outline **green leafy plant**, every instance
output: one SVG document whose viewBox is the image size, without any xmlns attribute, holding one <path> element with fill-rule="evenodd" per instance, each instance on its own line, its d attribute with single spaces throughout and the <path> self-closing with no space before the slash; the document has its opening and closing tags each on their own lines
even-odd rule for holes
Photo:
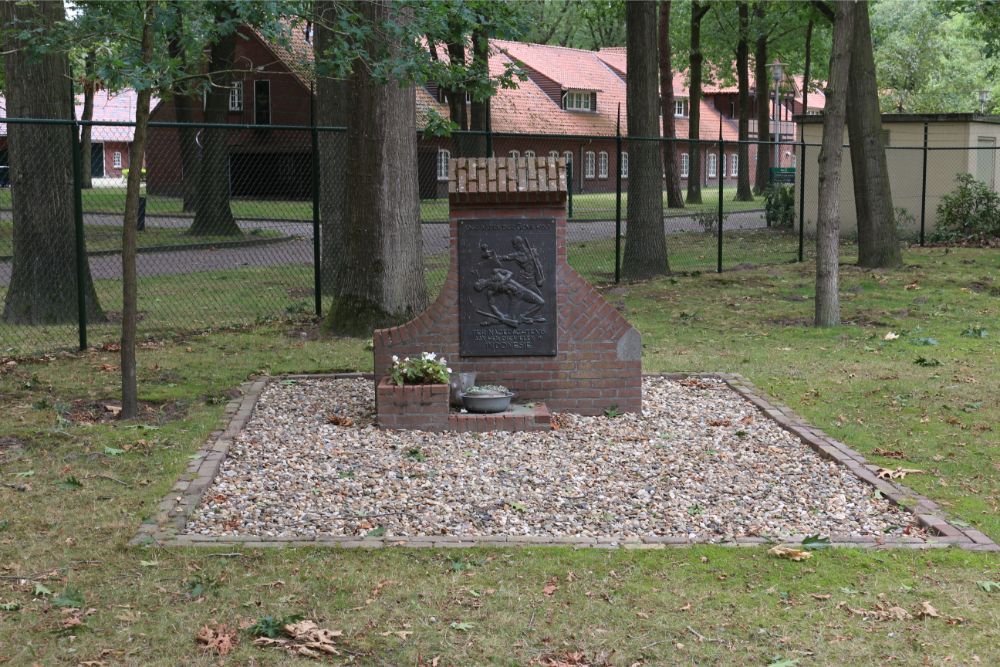
<svg viewBox="0 0 1000 667">
<path fill-rule="evenodd" d="M 71 490 L 82 488 L 83 485 L 75 476 L 71 475 L 59 483 L 60 488 Z"/>
<path fill-rule="evenodd" d="M 509 392 L 508 388 L 502 385 L 476 385 L 468 389 L 463 393 L 470 395 L 479 395 L 496 394 L 507 395 Z"/>
<path fill-rule="evenodd" d="M 942 197 L 937 209 L 937 225 L 931 237 L 931 241 L 948 243 L 955 242 L 981 244 L 985 245 L 1000 238 L 1000 194 L 994 192 L 985 184 L 975 179 L 971 174 L 963 173 L 956 176 L 958 188 Z"/>
<path fill-rule="evenodd" d="M 272 639 L 276 639 L 286 635 L 284 627 L 295 623 L 304 619 L 305 617 L 299 614 L 293 614 L 288 616 L 278 617 L 267 615 L 261 617 L 251 626 L 246 631 L 251 635 L 257 637 L 264 637 Z"/>
<path fill-rule="evenodd" d="M 792 227 L 794 219 L 794 187 L 787 185 L 773 184 L 764 189 L 765 211 L 765 218 L 769 227 Z"/>
<path fill-rule="evenodd" d="M 609 418 L 614 418 L 618 417 L 622 414 L 616 404 L 604 409 L 604 415 Z"/>
<path fill-rule="evenodd" d="M 52 604 L 59 607 L 76 608 L 82 608 L 84 605 L 84 600 L 81 592 L 77 589 L 67 586 L 65 590 L 60 594 L 52 599 Z"/>
<path fill-rule="evenodd" d="M 392 357 L 393 364 L 390 373 L 391 380 L 398 386 L 422 384 L 447 384 L 452 371 L 443 357 L 439 359 L 434 352 L 422 352 L 419 358 L 406 357 L 401 361 L 397 355 Z"/>
<path fill-rule="evenodd" d="M 426 461 L 426 456 L 419 447 L 412 447 L 406 451 L 406 456 L 411 459 L 420 462 Z"/>
<path fill-rule="evenodd" d="M 924 367 L 936 367 L 942 365 L 941 361 L 937 359 L 920 356 L 913 362 L 917 365 Z"/>
<path fill-rule="evenodd" d="M 807 550 L 815 550 L 827 548 L 831 547 L 831 541 L 829 537 L 821 537 L 819 534 L 807 536 L 802 542 L 802 547 Z"/>
<path fill-rule="evenodd" d="M 976 326 L 971 326 L 962 331 L 961 335 L 965 337 L 978 338 L 986 338 L 988 335 L 988 330 L 984 328 Z"/>
</svg>

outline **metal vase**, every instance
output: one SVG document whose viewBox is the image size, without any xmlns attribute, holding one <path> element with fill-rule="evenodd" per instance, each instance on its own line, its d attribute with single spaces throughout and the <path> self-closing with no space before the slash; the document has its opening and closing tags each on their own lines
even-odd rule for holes
<svg viewBox="0 0 1000 667">
<path fill-rule="evenodd" d="M 457 408 L 463 408 L 462 394 L 475 385 L 476 376 L 476 372 L 461 372 L 459 373 L 452 373 L 449 380 L 450 394 L 450 406 Z"/>
</svg>

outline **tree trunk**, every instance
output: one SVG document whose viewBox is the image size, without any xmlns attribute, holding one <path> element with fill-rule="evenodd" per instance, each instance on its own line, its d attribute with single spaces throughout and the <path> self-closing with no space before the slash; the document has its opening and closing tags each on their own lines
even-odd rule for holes
<svg viewBox="0 0 1000 667">
<path fill-rule="evenodd" d="M 753 195 L 751 189 L 749 169 L 750 161 L 749 141 L 749 118 L 751 111 L 749 91 L 749 7 L 746 1 L 738 3 L 739 33 L 736 52 L 738 83 L 738 138 L 740 142 L 738 149 L 738 164 L 737 173 L 738 179 L 736 201 L 753 201 Z"/>
<path fill-rule="evenodd" d="M 471 73 L 476 80 L 481 82 L 489 78 L 488 59 L 489 51 L 488 34 L 482 30 L 475 30 L 472 35 L 472 54 Z M 490 127 L 490 116 L 491 110 L 489 97 L 480 100 L 473 98 L 471 102 L 470 115 L 470 129 L 474 131 L 487 132 Z M 481 134 L 469 137 L 469 149 L 474 156 L 487 156 L 487 137 Z"/>
<path fill-rule="evenodd" d="M 189 232 L 193 235 L 241 235 L 241 231 L 233 217 L 230 206 L 229 131 L 223 128 L 206 128 L 200 132 L 202 146 L 195 217 Z M 207 97 L 204 117 L 206 123 L 225 124 L 228 119 L 228 111 L 237 36 L 235 31 L 219 38 L 218 42 L 211 45 L 208 76 L 211 84 Z M 223 9 L 217 17 L 218 22 L 229 20 L 228 12 Z"/>
<path fill-rule="evenodd" d="M 466 102 L 466 88 L 458 83 L 454 83 L 447 91 L 450 120 L 455 123 L 460 131 L 465 131 L 469 130 L 468 108 Z M 453 22 L 450 27 L 451 32 L 446 47 L 452 68 L 459 68 L 464 71 L 466 64 L 465 36 L 460 31 L 460 26 Z M 456 134 L 452 138 L 452 157 L 473 157 L 478 155 L 475 151 L 467 135 Z"/>
<path fill-rule="evenodd" d="M 667 195 L 667 207 L 672 208 L 684 208 L 684 203 L 678 171 L 676 139 L 676 125 L 674 117 L 674 99 L 673 88 L 672 55 L 670 39 L 670 16 L 672 5 L 671 0 L 661 0 L 659 7 L 659 59 L 660 91 L 662 126 L 662 136 L 668 140 L 663 142 L 662 150 L 663 170 Z"/>
<path fill-rule="evenodd" d="M 3 311 L 3 321 L 15 324 L 52 324 L 77 322 L 78 316 L 72 159 L 73 125 L 31 125 L 7 124 L 13 227 L 13 255 L 10 280 Z M 5 30 L 3 35 L 6 105 L 6 115 L 11 117 L 69 119 L 73 113 L 68 76 L 68 59 L 65 51 L 53 51 L 37 56 L 30 54 L 15 33 Z M 36 22 L 48 27 L 65 18 L 62 0 L 39 2 L 0 2 L 0 20 L 6 26 L 15 20 Z M 89 264 L 86 255 L 82 257 L 87 320 L 93 322 L 104 320 L 90 276 Z"/>
<path fill-rule="evenodd" d="M 415 115 L 415 89 L 395 81 L 379 84 L 365 67 L 357 66 L 349 79 L 349 117 L 347 143 L 347 188 L 352 194 L 347 203 L 346 222 L 343 238 L 344 277 L 335 287 L 335 297 L 324 324 L 336 333 L 370 336 L 373 328 L 395 325 L 410 319 L 421 312 L 427 303 L 419 212 Z M 388 20 L 401 21 L 403 9 L 396 9 L 389 0 L 370 0 L 353 5 L 366 23 L 380 26 Z M 373 53 L 387 50 L 398 54 L 401 45 L 390 42 L 384 32 L 375 29 L 366 41 L 366 52 Z"/>
<path fill-rule="evenodd" d="M 758 142 L 767 142 L 771 140 L 770 131 L 770 92 L 769 87 L 770 77 L 767 68 L 767 52 L 768 38 L 762 31 L 755 42 L 755 85 L 757 109 L 757 134 Z M 770 162 L 773 146 L 765 143 L 758 143 L 757 158 L 755 174 L 754 193 L 761 194 L 768 186 Z M 763 2 L 757 2 L 754 9 L 754 14 L 762 24 L 765 11 Z M 763 31 L 763 27 L 758 25 L 759 29 Z"/>
<path fill-rule="evenodd" d="M 854 12 L 854 33 L 848 94 L 847 117 L 858 230 L 859 266 L 872 268 L 887 268 L 900 266 L 902 261 L 896 226 L 883 137 L 867 1 L 858 4 Z"/>
<path fill-rule="evenodd" d="M 187 212 L 194 212 L 196 208 L 200 168 L 200 149 L 197 142 L 198 128 L 192 126 L 195 118 L 195 113 L 201 97 L 191 92 L 188 86 L 175 88 L 173 92 L 175 117 L 175 121 L 185 125 L 177 129 L 182 175 L 182 211 Z M 176 17 L 177 24 L 176 33 L 168 40 L 168 51 L 171 58 L 186 59 L 181 44 L 183 12 L 179 10 Z"/>
<path fill-rule="evenodd" d="M 815 326 L 835 326 L 840 324 L 839 287 L 839 241 L 840 219 L 839 205 L 842 152 L 849 73 L 851 66 L 855 8 L 853 2 L 841 2 L 836 4 L 832 46 L 823 122 L 822 144 L 818 160 L 818 201 L 816 247 L 817 251 L 816 274 Z"/>
<path fill-rule="evenodd" d="M 805 42 L 805 53 L 803 83 L 802 100 L 802 109 L 801 113 L 804 115 L 808 114 L 808 98 L 811 72 L 812 46 L 812 37 L 814 22 L 810 17 L 807 27 Z"/>
<path fill-rule="evenodd" d="M 135 419 L 138 415 L 137 378 L 136 367 L 137 301 L 136 251 L 138 211 L 141 186 L 141 169 L 144 159 L 150 109 L 151 89 L 147 87 L 138 91 L 137 98 L 134 135 L 130 150 L 123 229 L 122 270 L 123 303 L 121 348 L 122 404 L 121 419 Z M 155 17 L 156 0 L 147 0 L 144 7 L 143 25 L 140 56 L 143 65 L 147 67 L 152 60 L 153 50 L 153 24 Z"/>
<path fill-rule="evenodd" d="M 661 151 L 655 141 L 630 141 L 629 146 L 630 171 L 628 185 L 627 229 L 621 273 L 629 280 L 643 279 L 669 272 L 664 231 L 661 168 Z M 627 132 L 630 137 L 654 137 L 659 135 L 659 107 L 657 40 L 657 7 L 652 2 L 627 2 L 626 7 L 627 61 Z"/>
<path fill-rule="evenodd" d="M 344 131 L 320 131 L 318 135 L 320 188 L 319 194 L 321 244 L 321 288 L 324 295 L 333 295 L 343 276 L 343 237 L 345 233 L 347 192 L 346 187 L 346 158 L 347 137 Z M 319 72 L 316 81 L 316 124 L 322 126 L 343 127 L 348 124 L 346 111 L 349 94 L 348 81 Z M 314 3 L 315 16 L 313 49 L 318 67 L 322 64 L 328 50 L 336 45 L 334 29 L 338 14 L 338 2 L 329 0 L 321 0 Z"/>
<path fill-rule="evenodd" d="M 83 82 L 84 98 L 81 120 L 86 121 L 93 121 L 95 87 L 94 62 L 95 55 L 92 49 L 85 56 L 84 78 Z M 80 131 L 81 152 L 82 156 L 81 167 L 81 188 L 90 190 L 93 186 L 92 177 L 92 159 L 91 154 L 92 148 L 92 126 L 88 124 L 83 124 Z"/>
<path fill-rule="evenodd" d="M 702 19 L 710 7 L 696 0 L 691 2 L 690 51 L 689 120 L 689 170 L 687 188 L 687 204 L 702 204 L 701 187 L 701 147 L 699 143 L 701 87 L 703 56 L 700 45 L 701 38 L 700 31 Z"/>
</svg>

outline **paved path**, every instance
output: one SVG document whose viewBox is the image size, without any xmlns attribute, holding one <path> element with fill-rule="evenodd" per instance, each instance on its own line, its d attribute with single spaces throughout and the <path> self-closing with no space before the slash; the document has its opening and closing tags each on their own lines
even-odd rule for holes
<svg viewBox="0 0 1000 667">
<path fill-rule="evenodd" d="M 312 245 L 312 224 L 290 221 L 242 220 L 238 223 L 245 232 L 254 229 L 273 230 L 296 238 L 283 242 L 261 245 L 230 248 L 181 250 L 164 252 L 140 253 L 137 257 L 137 271 L 139 276 L 172 275 L 255 266 L 285 266 L 300 265 L 311 266 L 313 254 Z M 614 238 L 614 221 L 568 222 L 567 240 L 570 244 Z M 424 253 L 430 255 L 446 251 L 449 243 L 449 229 L 447 224 L 423 224 L 422 228 Z M 115 279 L 121 276 L 120 255 L 106 255 L 90 257 L 91 272 L 95 279 Z M 760 229 L 765 227 L 763 211 L 750 211 L 729 214 L 725 222 L 726 230 Z M 692 217 L 667 217 L 664 224 L 666 233 L 703 231 L 699 223 Z M 152 216 L 147 219 L 147 227 L 187 228 L 191 222 L 190 217 L 170 217 Z M 85 225 L 121 225 L 121 216 L 111 214 L 86 214 Z M 9 261 L 0 263 L 0 286 L 9 284 L 11 267 Z M 1 212 L 0 219 L 9 218 L 10 212 Z M 623 233 L 628 226 L 623 222 Z"/>
</svg>

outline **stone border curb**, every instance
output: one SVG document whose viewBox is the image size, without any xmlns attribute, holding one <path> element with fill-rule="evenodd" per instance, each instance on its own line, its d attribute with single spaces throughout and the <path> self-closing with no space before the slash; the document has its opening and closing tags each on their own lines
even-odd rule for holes
<svg viewBox="0 0 1000 667">
<path fill-rule="evenodd" d="M 751 547 L 778 543 L 766 537 L 743 537 L 727 542 L 694 541 L 683 537 L 648 536 L 636 537 L 564 537 L 505 535 L 471 536 L 454 535 L 399 537 L 364 537 L 321 534 L 313 536 L 274 537 L 260 536 L 208 536 L 182 533 L 186 522 L 215 478 L 233 440 L 245 427 L 267 382 L 285 379 L 335 379 L 362 378 L 374 381 L 373 373 L 355 373 L 287 374 L 253 379 L 240 386 L 241 397 L 228 403 L 224 414 L 229 420 L 225 430 L 212 432 L 208 441 L 192 458 L 188 467 L 158 507 L 155 518 L 143 523 L 129 544 L 135 546 L 188 547 L 242 547 L 251 548 L 286 547 L 383 548 L 557 547 L 644 550 L 707 544 L 724 546 Z M 918 524 L 929 532 L 927 539 L 912 537 L 830 535 L 830 545 L 841 547 L 929 549 L 955 547 L 973 551 L 1000 552 L 1000 546 L 979 530 L 950 523 L 937 504 L 905 487 L 877 477 L 878 467 L 868 463 L 862 455 L 807 423 L 787 406 L 774 402 L 742 375 L 729 373 L 661 373 L 652 375 L 677 380 L 692 378 L 718 379 L 787 431 L 824 457 L 844 466 L 863 481 L 878 490 L 891 502 L 915 514 Z M 788 544 L 801 543 L 807 536 L 795 535 L 781 542 Z"/>
</svg>

